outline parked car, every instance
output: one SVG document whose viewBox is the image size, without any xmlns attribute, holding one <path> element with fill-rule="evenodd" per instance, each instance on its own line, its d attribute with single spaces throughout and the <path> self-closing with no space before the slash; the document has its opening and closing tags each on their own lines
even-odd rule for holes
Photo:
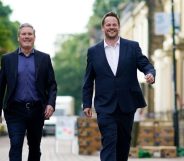
<svg viewBox="0 0 184 161">
<path fill-rule="evenodd" d="M 57 96 L 56 100 L 56 104 L 55 111 L 52 116 L 51 116 L 49 120 L 45 120 L 44 126 L 43 129 L 43 136 L 50 135 L 55 135 L 56 127 L 57 118 L 61 117 L 62 116 L 67 116 L 74 115 L 74 98 L 71 96 Z"/>
</svg>

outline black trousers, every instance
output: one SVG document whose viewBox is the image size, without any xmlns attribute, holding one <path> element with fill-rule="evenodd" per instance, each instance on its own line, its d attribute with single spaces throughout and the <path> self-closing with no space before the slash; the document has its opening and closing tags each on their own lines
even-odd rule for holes
<svg viewBox="0 0 184 161">
<path fill-rule="evenodd" d="M 121 111 L 118 105 L 115 111 L 115 112 L 111 114 L 101 113 L 97 113 L 97 119 L 102 138 L 102 147 L 100 155 L 101 161 L 127 161 L 128 159 L 129 152 L 131 139 L 131 133 L 134 117 L 134 113 L 136 112 L 125 113 L 121 112 Z"/>
<path fill-rule="evenodd" d="M 12 103 L 8 109 L 4 111 L 6 121 L 7 125 L 10 142 L 9 161 L 22 161 L 22 151 L 25 134 L 27 137 L 27 143 L 29 147 L 28 161 L 40 161 L 41 152 L 40 150 L 40 146 L 42 134 L 42 131 L 44 123 L 44 116 L 43 109 L 41 105 L 41 103 L 30 104 L 22 103 L 18 103 L 14 102 L 16 103 Z"/>
</svg>

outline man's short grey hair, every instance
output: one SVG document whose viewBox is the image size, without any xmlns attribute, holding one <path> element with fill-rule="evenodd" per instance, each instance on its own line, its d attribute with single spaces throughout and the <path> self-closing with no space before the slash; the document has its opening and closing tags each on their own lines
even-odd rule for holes
<svg viewBox="0 0 184 161">
<path fill-rule="evenodd" d="M 21 29 L 25 27 L 29 27 L 33 29 L 34 36 L 35 34 L 35 30 L 33 26 L 31 24 L 27 23 L 24 23 L 20 25 L 18 31 L 18 37 L 20 34 Z"/>
</svg>

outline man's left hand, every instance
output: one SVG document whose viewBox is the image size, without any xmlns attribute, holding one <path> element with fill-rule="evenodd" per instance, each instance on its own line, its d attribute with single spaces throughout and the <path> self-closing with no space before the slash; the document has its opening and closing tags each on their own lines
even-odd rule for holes
<svg viewBox="0 0 184 161">
<path fill-rule="evenodd" d="M 150 73 L 145 76 L 146 82 L 150 84 L 154 83 L 155 79 L 154 81 L 154 76 Z"/>
<path fill-rule="evenodd" d="M 51 117 L 54 111 L 54 109 L 51 105 L 47 105 L 45 111 L 45 118 L 48 119 Z"/>
</svg>

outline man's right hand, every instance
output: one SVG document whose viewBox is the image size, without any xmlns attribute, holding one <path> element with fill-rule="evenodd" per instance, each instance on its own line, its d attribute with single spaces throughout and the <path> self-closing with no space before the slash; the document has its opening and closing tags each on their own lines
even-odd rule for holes
<svg viewBox="0 0 184 161">
<path fill-rule="evenodd" d="M 83 111 L 86 117 L 87 117 L 91 118 L 92 116 L 92 109 L 90 108 L 85 108 Z"/>
</svg>

